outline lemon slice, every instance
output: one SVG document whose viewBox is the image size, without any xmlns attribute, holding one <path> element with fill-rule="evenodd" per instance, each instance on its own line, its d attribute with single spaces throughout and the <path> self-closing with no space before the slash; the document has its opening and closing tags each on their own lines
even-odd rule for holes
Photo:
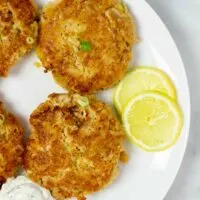
<svg viewBox="0 0 200 200">
<path fill-rule="evenodd" d="M 134 144 L 140 147 L 144 150 L 149 151 L 161 151 L 166 149 L 172 146 L 177 140 L 180 134 L 183 124 L 183 116 L 180 107 L 167 96 L 157 92 L 145 92 L 132 98 L 126 107 L 123 112 L 122 118 L 126 132 L 129 137 Z"/>
<path fill-rule="evenodd" d="M 137 67 L 127 74 L 123 80 L 119 83 L 114 92 L 114 96 L 113 97 L 114 103 L 119 113 L 121 113 L 124 108 L 133 96 L 145 91 L 157 91 L 163 93 L 167 95 L 173 99 L 176 99 L 176 90 L 172 82 L 168 76 L 162 71 L 158 69 L 150 67 Z"/>
</svg>

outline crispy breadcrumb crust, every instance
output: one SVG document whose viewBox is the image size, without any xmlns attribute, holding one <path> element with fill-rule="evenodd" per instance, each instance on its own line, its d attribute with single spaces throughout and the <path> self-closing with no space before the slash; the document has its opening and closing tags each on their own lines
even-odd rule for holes
<svg viewBox="0 0 200 200">
<path fill-rule="evenodd" d="M 111 109 L 104 103 L 99 101 L 93 96 L 88 96 L 89 104 L 87 107 L 81 107 L 78 103 L 79 99 L 82 98 L 79 94 L 53 94 L 49 96 L 48 100 L 40 105 L 30 116 L 31 131 L 31 135 L 27 143 L 25 152 L 24 165 L 25 170 L 29 178 L 51 191 L 52 195 L 58 200 L 63 200 L 70 197 L 76 197 L 79 199 L 86 199 L 85 195 L 98 191 L 103 188 L 108 184 L 112 182 L 117 175 L 118 169 L 118 164 L 122 150 L 122 144 L 124 136 L 124 132 L 120 123 L 113 114 Z"/>
<path fill-rule="evenodd" d="M 18 61 L 34 47 L 37 41 L 38 29 L 36 7 L 32 0 L 0 0 L 0 76 L 6 77 L 11 67 Z"/>
<path fill-rule="evenodd" d="M 6 179 L 10 177 L 15 176 L 18 168 L 20 166 L 22 162 L 23 144 L 23 130 L 18 121 L 12 114 L 8 112 L 3 108 L 3 105 L 0 101 L 0 184 L 5 183 Z"/>
<path fill-rule="evenodd" d="M 49 4 L 48 6 L 44 7 L 41 19 L 39 41 L 37 48 L 37 53 L 45 69 L 52 72 L 57 82 L 66 89 L 72 90 L 81 94 L 90 94 L 106 88 L 110 87 L 121 80 L 128 67 L 128 64 L 132 54 L 131 52 L 133 44 L 137 41 L 136 27 L 132 17 L 127 8 L 120 0 L 60 0 Z M 81 42 L 85 42 L 86 47 L 81 45 Z M 83 46 L 87 49 L 82 50 Z"/>
</svg>

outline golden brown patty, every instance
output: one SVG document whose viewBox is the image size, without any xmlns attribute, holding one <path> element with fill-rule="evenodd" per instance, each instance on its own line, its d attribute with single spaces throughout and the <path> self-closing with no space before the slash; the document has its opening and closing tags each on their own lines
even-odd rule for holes
<svg viewBox="0 0 200 200">
<path fill-rule="evenodd" d="M 137 41 L 135 25 L 130 14 L 124 4 L 122 4 L 120 0 L 61 0 L 54 3 L 52 3 L 43 9 L 41 20 L 39 43 L 37 50 L 38 55 L 47 71 L 50 70 L 59 84 L 60 84 L 65 88 L 70 89 L 79 93 L 92 93 L 109 87 L 118 82 L 123 76 L 127 69 L 131 54 L 132 45 Z"/>
<path fill-rule="evenodd" d="M 59 200 L 63 200 L 64 198 L 75 197 L 82 199 L 85 195 L 99 190 L 111 182 L 113 178 L 117 175 L 118 163 L 122 149 L 122 145 L 124 133 L 120 123 L 115 117 L 109 107 L 103 103 L 97 100 L 91 95 L 88 99 L 77 94 L 52 94 L 45 103 L 43 103 L 32 113 L 30 118 L 31 130 L 31 135 L 26 147 L 24 163 L 24 167 L 29 178 L 50 190 L 55 198 Z"/>
<path fill-rule="evenodd" d="M 1 184 L 9 177 L 10 177 L 14 176 L 18 168 L 22 161 L 23 145 L 22 141 L 23 135 L 23 130 L 19 124 L 17 120 L 12 114 L 7 112 L 3 107 L 2 103 L 0 101 L 0 184 Z"/>
<path fill-rule="evenodd" d="M 38 29 L 38 25 L 36 21 L 36 7 L 32 4 L 31 0 L 0 0 L 0 76 L 7 76 L 10 68 L 20 59 L 35 46 L 36 42 L 37 35 Z"/>
</svg>

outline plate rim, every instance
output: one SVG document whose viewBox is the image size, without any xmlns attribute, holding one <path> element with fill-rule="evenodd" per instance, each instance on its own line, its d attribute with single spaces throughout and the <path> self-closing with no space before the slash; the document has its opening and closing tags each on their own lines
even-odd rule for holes
<svg viewBox="0 0 200 200">
<path fill-rule="evenodd" d="M 180 155 L 180 160 L 177 167 L 174 170 L 174 174 L 170 181 L 170 184 L 166 186 L 166 190 L 165 191 L 162 195 L 161 199 L 158 200 L 164 200 L 164 199 L 170 190 L 173 185 L 176 178 L 181 167 L 183 163 L 183 161 L 186 151 L 188 143 L 189 135 L 190 135 L 191 119 L 191 97 L 190 92 L 189 83 L 186 71 L 186 68 L 183 61 L 178 47 L 168 28 L 162 19 L 159 15 L 153 8 L 146 0 L 140 0 L 139 2 L 137 1 L 138 4 L 140 4 L 148 9 L 154 17 L 156 17 L 163 29 L 168 35 L 170 40 L 172 41 L 174 46 L 174 50 L 176 51 L 176 56 L 179 61 L 180 65 L 183 70 L 183 79 L 185 80 L 186 86 L 188 88 L 184 88 L 186 89 L 188 105 L 185 106 L 187 106 L 188 120 L 184 122 L 186 127 L 185 134 L 186 134 L 184 142 L 182 145 L 182 150 Z M 129 2 L 129 0 L 126 1 Z"/>
</svg>

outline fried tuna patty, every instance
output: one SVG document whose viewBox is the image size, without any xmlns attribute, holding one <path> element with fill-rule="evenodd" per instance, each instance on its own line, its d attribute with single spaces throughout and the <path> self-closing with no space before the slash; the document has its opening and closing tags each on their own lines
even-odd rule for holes
<svg viewBox="0 0 200 200">
<path fill-rule="evenodd" d="M 76 197 L 79 199 L 85 199 L 84 196 L 97 191 L 104 187 L 116 177 L 118 168 L 118 163 L 122 149 L 122 145 L 124 133 L 120 123 L 113 114 L 111 110 L 106 104 L 96 100 L 94 96 L 84 97 L 77 94 L 51 94 L 47 101 L 41 104 L 30 116 L 31 134 L 29 141 L 27 143 L 24 161 L 24 167 L 29 178 L 50 190 L 55 198 L 61 200 L 71 197 Z"/>
<path fill-rule="evenodd" d="M 123 77 L 125 72 L 126 72 L 131 55 L 132 46 L 136 41 L 136 28 L 132 18 L 125 5 L 119 0 L 61 0 L 50 4 L 43 9 L 43 13 L 41 19 L 39 42 L 37 49 L 38 55 L 47 71 L 50 70 L 59 84 L 65 88 L 81 93 L 93 93 L 99 90 L 107 88 L 118 82 Z"/>
<path fill-rule="evenodd" d="M 0 184 L 1 184 L 6 181 L 6 179 L 15 175 L 19 166 L 20 166 L 22 161 L 23 145 L 22 139 L 23 137 L 23 130 L 19 124 L 16 118 L 10 113 L 6 111 L 3 107 L 2 103 L 0 101 Z"/>
<path fill-rule="evenodd" d="M 38 30 L 38 25 L 36 21 L 36 8 L 33 4 L 31 0 L 0 0 L 0 76 L 7 76 L 10 68 L 28 52 L 35 46 Z"/>
</svg>

